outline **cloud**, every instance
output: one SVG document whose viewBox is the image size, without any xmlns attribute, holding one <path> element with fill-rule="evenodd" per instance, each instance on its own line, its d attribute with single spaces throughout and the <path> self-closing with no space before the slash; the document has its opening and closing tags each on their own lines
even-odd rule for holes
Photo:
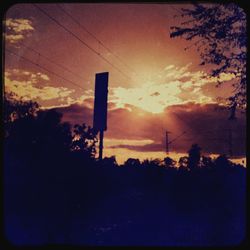
<svg viewBox="0 0 250 250">
<path fill-rule="evenodd" d="M 188 63 L 188 64 L 182 67 L 174 67 L 174 65 L 171 65 L 165 68 L 163 72 L 164 73 L 163 76 L 165 78 L 172 78 L 170 79 L 175 80 L 180 79 L 184 77 L 188 77 L 192 75 L 192 73 L 188 71 L 188 69 L 191 65 L 193 63 Z"/>
<path fill-rule="evenodd" d="M 24 36 L 21 34 L 11 34 L 4 36 L 6 37 L 6 41 L 12 44 L 15 44 L 24 39 Z"/>
<path fill-rule="evenodd" d="M 164 70 L 166 71 L 174 68 L 176 66 L 173 65 L 169 65 L 165 67 Z"/>
<path fill-rule="evenodd" d="M 108 112 L 108 129 L 105 133 L 104 145 L 108 150 L 111 155 L 112 149 L 116 152 L 127 149 L 133 152 L 165 152 L 165 134 L 166 130 L 170 131 L 169 137 L 169 141 L 173 141 L 170 145 L 170 152 L 186 153 L 192 143 L 197 143 L 202 147 L 203 153 L 217 154 L 224 153 L 228 153 L 229 147 L 229 128 L 232 127 L 232 136 L 233 152 L 235 156 L 245 156 L 245 141 L 246 131 L 245 116 L 238 112 L 237 115 L 238 119 L 230 123 L 228 120 L 228 108 L 215 104 L 207 104 L 188 103 L 169 106 L 161 114 L 154 114 L 132 105 L 127 105 L 127 107 L 113 109 Z M 64 114 L 63 120 L 73 123 L 85 123 L 92 126 L 93 113 L 93 109 L 87 107 L 83 105 L 75 104 L 68 107 L 56 109 Z"/>
<path fill-rule="evenodd" d="M 236 76 L 235 74 L 231 73 L 226 73 L 222 72 L 219 76 L 213 77 L 203 71 L 197 70 L 199 71 L 190 71 L 190 69 L 189 69 L 192 64 L 193 63 L 189 63 L 182 67 L 178 67 L 174 65 L 170 65 L 164 68 L 158 76 L 160 79 L 169 80 L 180 80 L 184 83 L 188 82 L 190 85 L 190 83 L 196 86 L 201 86 L 208 83 L 216 82 L 220 81 L 221 82 L 225 81 L 229 81 L 235 78 Z"/>
<path fill-rule="evenodd" d="M 63 99 L 67 97 L 75 91 L 64 87 L 58 87 L 46 86 L 51 79 L 47 75 L 40 72 L 33 72 L 25 71 L 17 69 L 12 69 L 14 70 L 9 70 L 5 72 L 5 92 L 14 92 L 18 98 L 22 97 L 24 101 L 25 100 L 47 101 L 54 99 Z M 67 99 L 68 105 L 71 104 L 70 99 Z M 39 87 L 44 84 L 45 86 Z"/>
<path fill-rule="evenodd" d="M 84 95 L 84 97 L 83 95 L 80 99 L 83 101 L 79 102 L 79 101 L 77 102 L 81 104 L 81 102 L 84 106 L 89 108 L 92 109 L 94 108 L 94 98 L 92 97 L 88 97 Z"/>
<path fill-rule="evenodd" d="M 45 74 L 43 74 L 39 72 L 40 73 L 37 73 L 43 80 L 48 81 L 51 79 Z"/>
<path fill-rule="evenodd" d="M 172 65 L 166 67 L 164 71 L 168 72 L 173 70 L 174 75 L 178 75 L 179 80 L 174 78 L 162 81 L 159 79 L 153 82 L 149 82 L 137 87 L 132 87 L 128 88 L 122 87 L 114 87 L 109 89 L 109 93 L 108 100 L 109 100 L 108 109 L 113 110 L 119 108 L 124 108 L 131 112 L 130 105 L 155 114 L 159 114 L 163 112 L 166 107 L 179 104 L 184 104 L 190 102 L 198 103 L 202 104 L 207 103 L 216 103 L 218 95 L 215 94 L 220 93 L 224 98 L 226 92 L 229 97 L 229 88 L 225 91 L 216 91 L 216 78 L 211 78 L 201 71 L 191 72 L 188 71 L 190 64 L 187 64 L 186 66 L 179 68 Z M 65 106 L 70 105 L 74 103 L 79 104 L 83 104 L 93 109 L 94 101 L 94 90 L 85 90 L 81 96 L 77 96 L 76 92 L 73 96 L 73 90 L 61 87 L 56 88 L 48 86 L 50 82 L 50 79 L 48 75 L 40 73 L 34 73 L 15 69 L 11 72 L 11 76 L 15 75 L 11 85 L 13 92 L 18 92 L 28 98 L 39 98 L 41 104 L 44 108 L 48 107 Z M 223 73 L 219 78 L 229 81 L 233 79 L 233 75 Z M 40 82 L 47 87 L 36 89 L 36 84 Z M 26 84 L 17 84 L 14 80 L 22 82 L 26 80 Z M 58 99 L 52 103 L 53 102 L 46 102 L 53 99 Z M 140 111 L 138 115 L 143 115 Z"/>
<path fill-rule="evenodd" d="M 34 28 L 32 26 L 32 22 L 30 20 L 26 19 L 17 19 L 10 18 L 6 19 L 6 27 L 10 30 L 12 30 L 16 32 L 16 33 L 20 33 L 25 31 L 34 30 Z"/>
<path fill-rule="evenodd" d="M 93 116 L 93 110 L 88 107 L 87 107 L 82 104 L 81 105 L 79 104 L 74 103 L 69 106 L 61 107 L 55 107 L 54 109 L 59 112 L 63 114 L 62 121 L 71 123 L 72 124 L 82 124 L 84 123 L 90 126 L 92 126 Z"/>
<path fill-rule="evenodd" d="M 236 75 L 232 73 L 226 73 L 222 72 L 219 76 L 215 77 L 208 77 L 210 83 L 211 82 L 216 82 L 217 84 L 218 80 L 220 82 L 229 81 L 237 77 L 236 76 Z"/>
<path fill-rule="evenodd" d="M 31 20 L 20 18 L 12 19 L 14 18 L 7 18 L 5 22 L 6 28 L 6 35 L 5 33 L 6 42 L 8 42 L 11 44 L 16 44 L 20 41 L 22 41 L 26 38 L 25 37 L 29 36 L 34 29 Z"/>
<path fill-rule="evenodd" d="M 94 94 L 93 90 L 87 90 L 83 91 L 83 95 L 78 96 L 78 93 L 74 89 L 70 89 L 66 87 L 55 87 L 50 77 L 46 74 L 39 72 L 32 72 L 27 70 L 13 69 L 7 69 L 5 72 L 5 92 L 14 92 L 18 98 L 22 98 L 24 100 L 30 100 L 35 101 L 39 103 L 42 109 L 50 109 L 58 107 L 66 107 L 75 104 L 83 105 L 89 108 L 93 108 L 94 102 Z M 110 103 L 108 108 L 116 108 L 115 104 Z"/>
<path fill-rule="evenodd" d="M 155 92 L 150 95 L 151 96 L 159 96 L 161 94 L 159 92 Z"/>
<path fill-rule="evenodd" d="M 29 81 L 33 84 L 35 84 L 40 81 L 44 81 L 43 82 L 45 85 L 47 80 L 48 81 L 50 80 L 49 76 L 40 72 L 33 72 L 17 69 L 14 69 L 10 70 L 6 70 L 5 73 L 5 77 L 6 77 L 17 80 Z"/>
<path fill-rule="evenodd" d="M 153 143 L 153 140 L 141 140 L 125 139 L 111 139 L 107 138 L 106 140 L 105 138 L 105 143 L 107 144 L 109 148 L 117 148 L 117 146 L 124 146 L 129 145 L 140 146 L 144 146 L 145 144 L 149 144 Z"/>
<path fill-rule="evenodd" d="M 150 83 L 134 88 L 110 88 L 109 92 L 108 117 L 108 129 L 105 133 L 105 147 L 108 147 L 110 152 L 121 149 L 139 152 L 164 152 L 165 148 L 165 131 L 170 130 L 169 141 L 174 140 L 170 145 L 170 151 L 185 153 L 192 143 L 197 143 L 203 148 L 203 152 L 212 153 L 227 153 L 229 145 L 228 140 L 228 131 L 229 127 L 228 116 L 228 111 L 225 107 L 212 102 L 214 93 L 209 93 L 209 89 L 208 84 L 215 86 L 215 79 L 206 79 L 201 85 L 198 80 L 200 73 L 193 72 L 191 78 L 171 81 L 163 83 Z M 63 114 L 63 120 L 68 122 L 81 124 L 82 123 L 92 126 L 94 95 L 93 90 L 87 90 L 79 97 L 73 96 L 74 90 L 63 87 L 52 87 L 49 76 L 40 72 L 33 72 L 22 70 L 14 69 L 5 71 L 5 91 L 12 91 L 28 100 L 29 99 L 43 103 L 44 108 L 54 108 Z M 245 116 L 238 114 L 238 118 L 236 122 L 232 124 L 233 142 L 233 150 L 235 155 L 245 155 Z M 223 75 L 222 78 L 231 79 L 232 76 Z"/>
<path fill-rule="evenodd" d="M 157 143 L 159 144 L 154 143 L 150 143 L 150 144 L 141 145 L 125 144 L 120 144 L 112 146 L 110 146 L 108 147 L 114 149 L 119 148 L 123 148 L 135 151 L 142 152 L 159 152 L 164 150 L 164 145 Z"/>
<path fill-rule="evenodd" d="M 184 104 L 190 102 L 203 104 L 208 103 L 214 103 L 218 102 L 217 97 L 219 92 L 216 91 L 216 85 L 218 81 L 227 82 L 235 78 L 234 74 L 221 73 L 218 77 L 212 77 L 202 71 L 190 71 L 189 68 L 191 64 L 188 64 L 183 67 L 177 67 L 173 65 L 169 65 L 163 69 L 157 78 L 140 86 L 127 88 L 121 87 L 111 88 L 109 91 L 109 100 L 114 103 L 116 107 L 123 108 L 127 107 L 127 104 L 135 106 L 152 113 L 162 113 L 166 107 L 179 104 Z M 223 98 L 230 96 L 230 92 L 226 91 L 219 91 Z"/>
<path fill-rule="evenodd" d="M 146 84 L 140 87 L 134 88 L 125 88 L 121 87 L 113 88 L 109 99 L 113 102 L 119 107 L 123 108 L 127 104 L 139 107 L 147 111 L 154 113 L 159 113 L 163 111 L 166 106 L 181 102 L 181 99 L 176 96 L 181 92 L 181 90 L 178 85 L 181 84 L 178 82 L 170 82 L 167 84 Z"/>
</svg>

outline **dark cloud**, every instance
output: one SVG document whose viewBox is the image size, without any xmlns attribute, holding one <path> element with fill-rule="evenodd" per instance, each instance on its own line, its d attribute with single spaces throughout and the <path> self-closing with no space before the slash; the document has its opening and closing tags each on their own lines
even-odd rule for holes
<svg viewBox="0 0 250 250">
<path fill-rule="evenodd" d="M 227 108 L 214 104 L 208 104 L 204 105 L 191 103 L 169 106 L 163 113 L 157 114 L 150 113 L 132 105 L 128 105 L 124 108 L 117 108 L 108 111 L 108 129 L 105 133 L 105 138 L 114 139 L 153 140 L 153 144 L 141 145 L 121 145 L 111 146 L 114 148 L 126 148 L 132 150 L 144 152 L 155 151 L 164 151 L 165 147 L 165 130 L 170 131 L 169 137 L 169 141 L 173 141 L 170 145 L 170 151 L 183 152 L 187 152 L 192 143 L 198 143 L 202 148 L 203 153 L 228 153 L 229 149 L 229 132 L 230 126 L 232 133 L 232 149 L 235 156 L 244 156 L 246 144 L 245 140 L 246 136 L 246 131 L 245 116 L 239 112 L 237 114 L 237 119 L 233 121 L 228 121 L 229 113 Z M 68 107 L 56 109 L 63 114 L 63 120 L 73 123 L 85 123 L 92 126 L 93 109 L 75 104 Z"/>
<path fill-rule="evenodd" d="M 217 86 L 217 82 L 209 83 L 205 84 L 201 86 L 201 94 L 208 96 L 216 100 L 217 97 L 220 97 L 227 98 L 233 94 L 233 91 L 234 89 L 232 85 L 232 81 L 226 81 L 228 82 L 224 82 L 219 86 Z"/>
<path fill-rule="evenodd" d="M 159 92 L 155 92 L 150 95 L 151 96 L 159 96 L 161 94 Z"/>
<path fill-rule="evenodd" d="M 72 104 L 71 106 L 65 107 L 56 108 L 57 111 L 63 114 L 62 121 L 71 123 L 72 125 L 76 124 L 80 124 L 84 123 L 90 126 L 92 126 L 93 120 L 93 115 L 92 117 L 93 110 L 88 107 L 82 105 L 76 104 Z"/>
<path fill-rule="evenodd" d="M 82 105 L 89 107 L 89 108 L 93 108 L 94 106 L 94 99 L 95 98 L 92 97 L 84 99 L 84 104 Z"/>
<path fill-rule="evenodd" d="M 234 155 L 245 155 L 245 146 L 246 130 L 245 117 L 242 113 L 238 112 L 237 116 L 238 116 L 237 120 L 231 121 L 228 120 L 229 114 L 229 110 L 223 106 L 219 106 L 216 104 L 205 104 L 207 105 L 195 104 L 190 103 L 185 105 L 176 105 L 168 108 L 167 110 L 175 116 L 178 121 L 183 125 L 182 129 L 187 132 L 186 135 L 191 140 L 186 140 L 193 143 L 198 143 L 202 147 L 204 152 L 211 153 L 228 153 L 229 149 L 229 144 L 230 128 L 232 135 L 232 148 Z M 181 146 L 179 143 L 176 143 L 175 146 L 177 150 Z"/>
<path fill-rule="evenodd" d="M 116 108 L 116 104 L 113 102 L 108 102 L 108 110 L 111 110 Z"/>
</svg>

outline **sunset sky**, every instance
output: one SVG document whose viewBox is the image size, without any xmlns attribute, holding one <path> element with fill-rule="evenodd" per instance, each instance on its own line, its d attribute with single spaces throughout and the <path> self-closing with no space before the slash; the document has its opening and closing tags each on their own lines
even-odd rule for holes
<svg viewBox="0 0 250 250">
<path fill-rule="evenodd" d="M 104 156 L 116 155 L 117 161 L 121 162 L 130 157 L 147 158 L 165 157 L 165 130 L 170 131 L 170 141 L 181 135 L 170 146 L 170 156 L 185 154 L 193 142 L 201 146 L 203 154 L 213 154 L 228 153 L 228 129 L 232 127 L 234 157 L 245 157 L 245 116 L 237 111 L 237 120 L 228 123 L 229 111 L 224 106 L 225 100 L 232 92 L 233 75 L 223 73 L 217 78 L 209 76 L 209 67 L 199 66 L 200 58 L 195 46 L 187 50 L 183 49 L 193 44 L 180 38 L 170 39 L 170 26 L 179 25 L 185 20 L 174 16 L 179 14 L 181 7 L 188 8 L 192 5 L 154 4 L 123 4 L 40 4 L 36 7 L 32 4 L 16 4 L 6 12 L 5 55 L 5 92 L 12 91 L 25 100 L 37 101 L 43 109 L 55 108 L 64 114 L 63 121 L 74 123 L 85 123 L 92 126 L 93 114 L 95 73 L 109 71 L 108 120 L 108 128 L 104 137 Z M 218 78 L 224 83 L 218 89 L 216 86 Z"/>
</svg>

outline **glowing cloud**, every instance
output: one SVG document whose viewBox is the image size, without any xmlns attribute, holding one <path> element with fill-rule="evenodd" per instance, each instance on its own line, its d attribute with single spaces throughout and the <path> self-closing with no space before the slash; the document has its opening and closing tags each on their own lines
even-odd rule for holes
<svg viewBox="0 0 250 250">
<path fill-rule="evenodd" d="M 173 65 L 166 66 L 162 72 L 158 75 L 158 79 L 156 79 L 150 83 L 145 83 L 139 87 L 131 88 L 127 88 L 119 87 L 111 89 L 109 97 L 109 100 L 115 103 L 118 108 L 129 108 L 127 104 L 135 106 L 152 113 L 162 113 L 166 107 L 178 104 L 183 104 L 189 102 L 199 103 L 203 104 L 208 103 L 215 103 L 214 99 L 210 96 L 206 95 L 202 92 L 202 86 L 216 82 L 219 80 L 223 82 L 232 80 L 236 76 L 232 74 L 221 73 L 220 77 L 211 77 L 202 71 L 197 71 L 193 72 L 188 70 L 191 64 L 188 64 L 183 67 L 176 67 Z M 215 88 L 214 84 L 212 87 Z"/>
<path fill-rule="evenodd" d="M 12 30 L 16 32 L 17 33 L 26 31 L 30 30 L 34 30 L 34 28 L 32 26 L 32 22 L 30 20 L 26 19 L 18 19 L 8 18 L 6 21 L 6 25 L 9 30 Z"/>
<path fill-rule="evenodd" d="M 144 85 L 139 88 L 124 88 L 120 87 L 111 89 L 113 94 L 109 99 L 115 103 L 117 107 L 125 107 L 125 104 L 128 104 L 136 106 L 153 113 L 158 113 L 163 112 L 164 108 L 169 105 L 181 102 L 181 99 L 177 97 L 181 90 L 179 87 L 180 82 L 171 82 L 167 84 L 162 84 L 158 85 L 154 84 L 148 84 Z"/>
<path fill-rule="evenodd" d="M 214 95 L 210 95 L 209 92 L 204 92 L 204 86 L 212 86 L 208 88 L 215 88 L 215 84 L 218 80 L 224 82 L 229 81 L 235 78 L 235 74 L 230 74 L 222 73 L 218 78 L 211 77 L 202 71 L 189 71 L 190 64 L 179 68 L 169 64 L 163 71 L 159 77 L 153 81 L 145 83 L 137 87 L 132 87 L 128 88 L 122 87 L 114 87 L 109 89 L 109 110 L 120 108 L 125 108 L 131 112 L 130 105 L 155 114 L 164 112 L 167 106 L 182 104 L 189 102 L 204 104 L 216 102 Z M 82 104 L 86 107 L 93 109 L 94 99 L 94 94 L 93 90 L 85 90 L 82 96 L 71 95 L 76 91 L 63 87 L 52 87 L 49 76 L 40 72 L 36 73 L 22 70 L 14 69 L 5 72 L 6 91 L 11 91 L 28 100 L 37 99 L 41 100 L 44 108 L 48 106 L 59 107 L 70 105 L 74 103 L 78 104 Z M 57 104 L 44 102 L 52 99 L 56 99 Z M 137 115 L 143 115 L 141 112 Z M 40 87 L 42 83 L 44 87 Z"/>
<path fill-rule="evenodd" d="M 24 40 L 25 36 L 28 36 L 34 29 L 30 20 L 26 19 L 19 18 L 13 19 L 14 18 L 9 18 L 5 20 L 6 29 L 6 33 L 5 35 L 6 41 L 10 43 L 11 44 L 16 44 L 20 41 Z"/>
<path fill-rule="evenodd" d="M 38 87 L 37 84 L 43 82 L 47 82 L 51 79 L 48 76 L 40 72 L 36 73 L 25 71 L 23 71 L 16 69 L 5 72 L 5 92 L 14 92 L 18 97 L 22 97 L 24 101 L 25 100 L 34 100 L 38 99 L 43 100 L 48 100 L 67 97 L 75 91 L 64 87 L 54 87 L 50 86 Z"/>
</svg>

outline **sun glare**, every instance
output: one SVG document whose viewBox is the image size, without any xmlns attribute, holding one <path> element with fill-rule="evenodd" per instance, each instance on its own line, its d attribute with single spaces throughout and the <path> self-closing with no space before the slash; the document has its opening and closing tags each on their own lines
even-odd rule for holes
<svg viewBox="0 0 250 250">
<path fill-rule="evenodd" d="M 155 84 L 153 83 L 145 84 L 138 88 L 124 88 L 120 87 L 113 89 L 113 95 L 116 97 L 115 100 L 117 107 L 124 107 L 125 104 L 133 105 L 142 109 L 148 112 L 155 113 L 159 113 L 163 112 L 166 107 L 170 105 L 176 104 L 181 102 L 181 99 L 177 96 L 181 91 L 180 86 L 179 88 L 178 82 L 172 82 L 165 84 Z"/>
</svg>

